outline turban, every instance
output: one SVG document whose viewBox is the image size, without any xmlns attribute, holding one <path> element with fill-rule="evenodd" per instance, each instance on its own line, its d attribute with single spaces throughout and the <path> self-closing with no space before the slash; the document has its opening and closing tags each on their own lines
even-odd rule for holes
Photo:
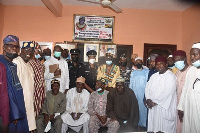
<svg viewBox="0 0 200 133">
<path fill-rule="evenodd" d="M 182 56 L 186 57 L 186 52 L 181 50 L 178 50 L 173 53 L 173 57 L 178 56 Z"/>
<path fill-rule="evenodd" d="M 155 60 L 156 58 L 157 57 L 160 55 L 156 54 L 151 54 L 150 56 L 150 60 Z"/>
<path fill-rule="evenodd" d="M 136 60 L 134 61 L 139 60 L 143 61 L 144 60 L 140 57 L 138 57 L 134 59 Z"/>
<path fill-rule="evenodd" d="M 155 63 L 160 62 L 168 63 L 167 62 L 167 58 L 166 58 L 162 56 L 158 56 L 155 61 Z"/>
<path fill-rule="evenodd" d="M 77 78 L 76 82 L 85 83 L 85 78 L 84 77 L 81 77 Z"/>
<path fill-rule="evenodd" d="M 196 48 L 200 49 L 200 43 L 197 43 L 193 44 L 192 48 Z"/>
<path fill-rule="evenodd" d="M 6 44 L 10 42 L 15 42 L 19 43 L 19 38 L 17 36 L 11 35 L 9 35 L 5 37 L 3 41 L 4 44 Z"/>
<path fill-rule="evenodd" d="M 116 83 L 119 82 L 125 82 L 125 79 L 123 77 L 119 77 L 116 79 Z"/>
<path fill-rule="evenodd" d="M 23 42 L 22 49 L 29 48 L 33 48 L 33 50 L 35 46 L 34 42 L 30 41 L 32 42 Z"/>
</svg>

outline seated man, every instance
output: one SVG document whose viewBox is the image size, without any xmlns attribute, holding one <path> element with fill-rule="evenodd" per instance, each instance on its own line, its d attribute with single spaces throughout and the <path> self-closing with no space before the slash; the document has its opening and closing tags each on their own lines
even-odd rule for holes
<svg viewBox="0 0 200 133">
<path fill-rule="evenodd" d="M 55 79 L 51 81 L 51 88 L 52 90 L 47 92 L 43 107 L 42 108 L 42 114 L 38 116 L 37 121 L 37 132 L 39 133 L 43 133 L 49 121 L 50 123 L 51 121 L 51 128 L 50 132 L 55 133 L 61 133 L 62 121 L 60 114 L 64 112 L 66 108 L 66 98 L 64 94 L 60 92 L 59 93 L 60 83 L 58 80 Z"/>
<path fill-rule="evenodd" d="M 136 131 L 139 119 L 139 109 L 137 100 L 135 95 L 133 91 L 125 86 L 125 79 L 121 77 L 118 77 L 116 81 L 116 89 L 113 89 L 108 93 L 107 100 L 106 112 L 108 117 L 111 118 L 111 121 L 116 120 L 119 122 L 120 126 L 119 132 L 132 132 Z"/>
<path fill-rule="evenodd" d="M 62 133 L 66 133 L 69 127 L 75 131 L 78 133 L 83 125 L 83 131 L 84 133 L 88 133 L 89 132 L 88 127 L 88 122 L 90 117 L 88 113 L 87 114 L 88 108 L 88 103 L 90 95 L 90 94 L 85 88 L 84 90 L 85 78 L 81 77 L 78 77 L 76 81 L 76 87 L 75 87 L 71 89 L 67 92 L 67 105 L 65 113 L 64 114 L 63 113 L 61 117 L 63 121 L 62 128 Z"/>
<path fill-rule="evenodd" d="M 97 80 L 96 85 L 95 87 L 96 91 L 92 92 L 89 100 L 88 107 L 88 113 L 90 114 L 89 127 L 90 133 L 98 133 L 98 129 L 102 126 L 107 126 L 108 128 L 108 133 L 117 133 L 117 132 L 119 128 L 119 124 L 117 120 L 111 121 L 111 119 L 107 117 L 106 112 L 107 97 L 108 91 L 105 90 L 105 79 L 101 78 L 103 79 Z"/>
</svg>

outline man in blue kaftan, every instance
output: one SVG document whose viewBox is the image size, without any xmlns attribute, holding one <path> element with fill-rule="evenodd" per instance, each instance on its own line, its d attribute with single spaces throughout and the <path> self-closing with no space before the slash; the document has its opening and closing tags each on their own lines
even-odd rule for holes
<svg viewBox="0 0 200 133">
<path fill-rule="evenodd" d="M 140 57 L 138 57 L 134 60 L 136 61 L 135 65 L 137 68 L 136 70 L 132 71 L 130 81 L 130 86 L 129 86 L 134 92 L 136 96 L 138 102 L 139 108 L 139 118 L 138 129 L 139 131 L 146 130 L 147 114 L 147 109 L 144 104 L 143 100 L 145 91 L 145 89 L 148 77 L 149 70 L 142 67 L 143 61 L 142 63 L 142 58 Z"/>
<path fill-rule="evenodd" d="M 17 67 L 13 62 L 12 64 L 12 60 L 18 56 L 19 46 L 19 41 L 18 37 L 12 35 L 8 35 L 4 40 L 3 50 L 3 55 L 0 55 L 0 62 L 3 63 L 6 67 L 7 78 L 7 82 L 9 101 L 9 106 L 10 110 L 9 113 L 10 123 L 8 129 L 10 133 L 29 133 L 28 123 L 27 120 L 25 106 L 24 100 L 23 91 L 22 87 L 17 75 Z"/>
</svg>

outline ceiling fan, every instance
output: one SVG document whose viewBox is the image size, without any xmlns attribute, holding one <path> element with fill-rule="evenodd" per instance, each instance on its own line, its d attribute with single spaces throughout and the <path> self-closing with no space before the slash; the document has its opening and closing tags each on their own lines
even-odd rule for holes
<svg viewBox="0 0 200 133">
<path fill-rule="evenodd" d="M 122 13 L 122 9 L 121 9 L 117 6 L 112 3 L 117 0 L 79 0 L 77 1 L 91 2 L 89 3 L 101 4 L 102 7 L 107 7 L 116 12 L 117 13 Z"/>
</svg>

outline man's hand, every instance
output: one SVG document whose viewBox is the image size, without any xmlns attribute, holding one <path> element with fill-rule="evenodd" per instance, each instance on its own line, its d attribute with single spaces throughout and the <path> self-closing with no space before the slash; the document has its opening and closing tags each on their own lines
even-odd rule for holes
<svg viewBox="0 0 200 133">
<path fill-rule="evenodd" d="M 178 109 L 178 114 L 180 122 L 183 122 L 184 112 L 179 110 Z"/>
<path fill-rule="evenodd" d="M 18 121 L 19 120 L 15 120 L 11 123 L 14 123 L 14 125 L 17 125 Z"/>
<path fill-rule="evenodd" d="M 43 113 L 44 117 L 45 124 L 47 124 L 49 120 L 49 115 L 48 114 L 44 114 Z"/>
<path fill-rule="evenodd" d="M 102 124 L 105 124 L 107 121 L 107 116 L 101 116 L 97 114 L 96 115 Z"/>
<path fill-rule="evenodd" d="M 146 102 L 145 102 L 147 107 L 151 109 L 153 107 L 157 105 L 157 104 L 152 101 L 151 99 L 147 99 Z"/>
<path fill-rule="evenodd" d="M 54 71 L 54 76 L 58 76 L 61 75 L 61 69 L 57 68 L 59 69 L 56 69 L 55 73 Z"/>
</svg>

